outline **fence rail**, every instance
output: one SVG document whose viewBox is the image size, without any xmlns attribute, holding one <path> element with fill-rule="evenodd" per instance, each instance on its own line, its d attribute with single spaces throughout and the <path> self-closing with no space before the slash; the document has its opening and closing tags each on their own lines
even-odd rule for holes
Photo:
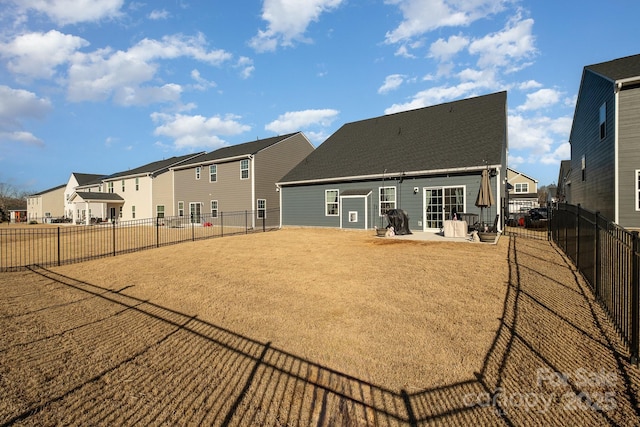
<svg viewBox="0 0 640 427">
<path fill-rule="evenodd" d="M 632 363 L 638 364 L 640 336 L 640 267 L 639 236 L 637 231 L 629 231 L 613 223 L 596 212 L 592 212 L 581 207 L 567 204 L 560 204 L 553 212 L 549 225 L 549 231 L 552 239 L 567 255 L 582 274 L 613 321 L 621 337 L 630 350 Z"/>
<path fill-rule="evenodd" d="M 279 228 L 279 209 L 263 211 L 220 212 L 215 218 L 210 215 L 199 215 L 195 217 L 163 217 L 126 221 L 107 222 L 90 225 L 72 225 L 50 226 L 25 225 L 24 227 L 0 229 L 0 272 L 25 270 L 29 265 L 57 266 L 127 253 L 189 241 L 234 235 L 269 231 Z"/>
</svg>

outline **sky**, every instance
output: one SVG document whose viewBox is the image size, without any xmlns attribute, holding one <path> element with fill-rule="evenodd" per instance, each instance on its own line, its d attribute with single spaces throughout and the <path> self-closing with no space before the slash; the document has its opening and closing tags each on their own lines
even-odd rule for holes
<svg viewBox="0 0 640 427">
<path fill-rule="evenodd" d="M 637 17 L 640 13 L 638 0 L 535 0 L 247 0 L 225 1 L 187 0 L 148 1 L 102 0 L 0 0 L 0 181 L 30 194 L 66 183 L 71 173 L 113 174 L 159 160 L 302 130 L 316 148 L 345 123 L 506 90 L 508 105 L 509 166 L 539 181 L 539 186 L 557 183 L 560 160 L 570 158 L 569 134 L 583 68 L 589 65 L 639 53 Z"/>
</svg>

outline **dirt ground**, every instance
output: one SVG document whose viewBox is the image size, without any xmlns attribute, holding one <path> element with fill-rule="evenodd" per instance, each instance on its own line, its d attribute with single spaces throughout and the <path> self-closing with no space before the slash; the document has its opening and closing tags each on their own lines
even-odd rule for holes
<svg viewBox="0 0 640 427">
<path fill-rule="evenodd" d="M 603 312 L 576 271 L 550 242 L 502 237 L 496 245 L 410 241 L 375 238 L 370 232 L 306 229 L 285 230 L 193 242 L 55 268 L 0 274 L 0 425 L 105 424 L 196 425 L 565 425 L 569 419 L 576 425 L 639 425 L 639 374 Z"/>
</svg>

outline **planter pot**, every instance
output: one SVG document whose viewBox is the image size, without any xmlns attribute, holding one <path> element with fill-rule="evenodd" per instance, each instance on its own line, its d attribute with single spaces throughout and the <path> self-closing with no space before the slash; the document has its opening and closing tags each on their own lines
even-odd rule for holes
<svg viewBox="0 0 640 427">
<path fill-rule="evenodd" d="M 479 237 L 481 242 L 490 243 L 494 243 L 498 234 L 495 232 L 479 232 L 478 235 Z"/>
</svg>

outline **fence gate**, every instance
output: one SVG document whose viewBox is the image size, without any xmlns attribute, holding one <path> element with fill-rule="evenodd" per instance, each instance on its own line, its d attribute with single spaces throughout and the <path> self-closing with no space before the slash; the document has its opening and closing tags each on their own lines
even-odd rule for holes
<svg viewBox="0 0 640 427">
<path fill-rule="evenodd" d="M 504 221 L 503 228 L 503 234 L 547 241 L 551 239 L 551 230 L 550 226 L 553 213 L 553 210 L 549 208 L 542 208 L 522 209 L 517 212 L 513 212 L 512 206 L 510 206 L 506 198 L 502 198 L 502 209 Z"/>
</svg>

